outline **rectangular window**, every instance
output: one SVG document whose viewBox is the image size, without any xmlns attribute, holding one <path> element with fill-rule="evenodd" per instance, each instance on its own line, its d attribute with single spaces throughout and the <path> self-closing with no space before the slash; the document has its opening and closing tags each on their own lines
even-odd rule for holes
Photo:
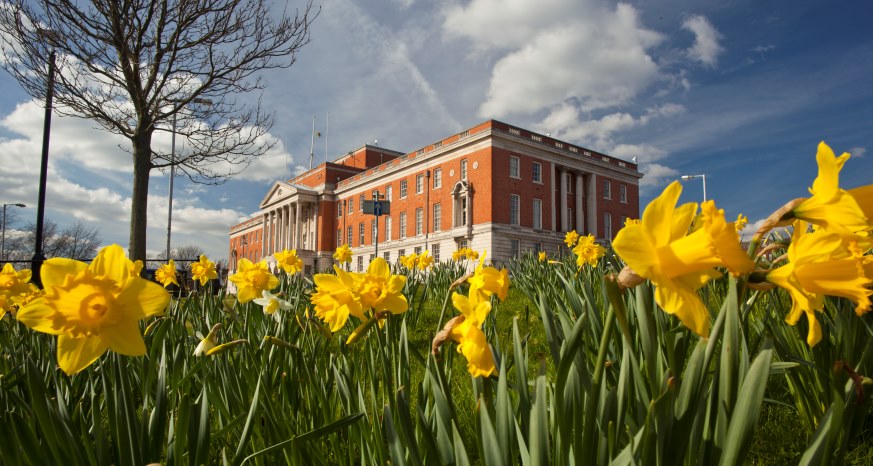
<svg viewBox="0 0 873 466">
<path fill-rule="evenodd" d="M 538 183 L 542 183 L 542 165 L 537 162 L 533 162 L 532 167 L 532 181 Z"/>
<path fill-rule="evenodd" d="M 336 234 L 336 246 L 337 248 L 341 246 L 342 246 L 342 231 L 341 229 L 337 229 Z"/>
<path fill-rule="evenodd" d="M 627 203 L 627 189 L 626 185 L 622 184 L 620 185 L 619 186 L 619 199 L 621 203 Z"/>
<path fill-rule="evenodd" d="M 609 180 L 604 180 L 603 187 L 603 198 L 606 199 L 611 199 L 611 185 Z"/>
<path fill-rule="evenodd" d="M 365 244 L 365 227 L 363 222 L 362 222 L 360 223 L 359 224 L 359 246 L 361 246 Z"/>
<path fill-rule="evenodd" d="M 360 211 L 363 211 L 363 207 L 365 199 L 365 194 L 361 194 L 359 197 L 359 207 Z"/>
<path fill-rule="evenodd" d="M 401 212 L 399 222 L 399 230 L 400 228 L 399 236 L 401 239 L 407 237 L 407 212 Z"/>
<path fill-rule="evenodd" d="M 440 168 L 438 168 L 433 170 L 433 189 L 436 189 L 441 188 L 441 178 L 442 178 L 441 174 L 442 172 Z"/>
<path fill-rule="evenodd" d="M 407 197 L 407 180 L 401 180 L 400 183 L 400 189 L 399 198 L 402 199 Z"/>
<path fill-rule="evenodd" d="M 343 208 L 342 202 L 344 201 L 338 201 L 337 211 L 338 215 L 338 216 L 336 217 L 341 218 L 343 214 Z"/>
<path fill-rule="evenodd" d="M 440 259 L 440 245 L 438 244 L 432 244 L 431 247 L 431 254 L 435 263 L 439 263 Z"/>
<path fill-rule="evenodd" d="M 377 220 L 372 218 L 371 223 L 371 242 L 373 243 L 377 242 Z"/>
<path fill-rule="evenodd" d="M 386 194 L 386 200 L 390 201 L 392 200 L 393 190 L 392 186 L 390 185 L 389 185 L 385 188 Z"/>
<path fill-rule="evenodd" d="M 363 256 L 358 256 L 357 259 L 357 271 L 359 272 L 363 272 Z"/>
<path fill-rule="evenodd" d="M 467 159 L 463 159 L 460 163 L 460 179 L 462 180 L 466 180 L 467 178 Z"/>
<path fill-rule="evenodd" d="M 464 239 L 462 239 L 458 241 L 458 249 L 464 249 L 468 248 L 468 240 Z"/>
<path fill-rule="evenodd" d="M 424 175 L 419 173 L 416 177 L 416 194 L 420 194 L 423 192 L 424 182 Z"/>
<path fill-rule="evenodd" d="M 433 231 L 441 231 L 441 203 L 437 203 L 433 205 Z"/>
<path fill-rule="evenodd" d="M 390 252 L 386 251 L 384 252 L 383 253 L 383 258 L 386 262 L 390 264 Z"/>
<path fill-rule="evenodd" d="M 416 235 L 423 235 L 423 208 L 417 208 L 415 212 L 415 227 Z"/>
<path fill-rule="evenodd" d="M 414 253 L 417 255 L 421 253 L 422 249 L 422 247 L 420 246 L 418 246 L 414 248 Z"/>
<path fill-rule="evenodd" d="M 352 214 L 354 206 L 354 199 L 350 197 L 348 200 L 348 209 L 347 213 L 350 214 Z"/>
<path fill-rule="evenodd" d="M 369 262 L 372 262 L 375 258 L 375 254 L 371 253 L 369 256 Z"/>
<path fill-rule="evenodd" d="M 511 252 L 510 256 L 516 259 L 519 255 L 520 247 L 520 243 L 518 239 L 511 239 Z"/>
<path fill-rule="evenodd" d="M 510 216 L 510 225 L 519 225 L 519 207 L 520 197 L 515 194 L 510 194 L 509 210 Z"/>
<path fill-rule="evenodd" d="M 398 258 L 405 256 L 405 249 L 399 249 L 398 252 Z"/>
<path fill-rule="evenodd" d="M 534 252 L 537 254 L 543 250 L 543 246 L 541 242 L 537 242 L 535 243 L 534 244 Z"/>
<path fill-rule="evenodd" d="M 461 226 L 466 226 L 467 224 L 467 209 L 468 207 L 467 202 L 467 198 L 466 196 L 461 198 L 461 202 L 460 223 Z"/>
<path fill-rule="evenodd" d="M 612 239 L 612 217 L 610 213 L 604 213 L 604 224 L 603 228 L 604 234 L 604 238 L 608 239 Z"/>
<path fill-rule="evenodd" d="M 352 246 L 353 232 L 353 228 L 352 226 L 348 226 L 347 229 L 347 243 L 350 247 Z"/>
<path fill-rule="evenodd" d="M 568 194 L 572 194 L 573 192 L 573 185 L 572 181 L 574 176 L 570 173 L 566 173 L 565 178 L 566 186 L 566 190 Z"/>
<path fill-rule="evenodd" d="M 510 156 L 509 161 L 509 176 L 513 178 L 520 178 L 519 158 L 515 156 Z"/>
<path fill-rule="evenodd" d="M 532 227 L 535 229 L 542 229 L 542 201 L 539 199 L 532 199 Z"/>
<path fill-rule="evenodd" d="M 386 216 L 385 219 L 385 236 L 384 234 L 385 241 L 390 241 L 392 237 L 392 220 L 390 216 Z"/>
</svg>

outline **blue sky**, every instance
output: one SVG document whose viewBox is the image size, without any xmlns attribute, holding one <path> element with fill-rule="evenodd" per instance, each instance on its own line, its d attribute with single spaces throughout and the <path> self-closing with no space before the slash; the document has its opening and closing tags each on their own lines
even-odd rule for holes
<svg viewBox="0 0 873 466">
<path fill-rule="evenodd" d="M 707 195 L 732 218 L 742 211 L 754 223 L 793 197 L 804 196 L 816 174 L 815 150 L 822 139 L 838 151 L 854 154 L 841 175 L 841 185 L 851 187 L 873 183 L 873 5 L 864 1 L 741 1 L 707 2 L 653 0 L 618 3 L 594 0 L 476 0 L 435 2 L 420 0 L 337 0 L 326 2 L 313 26 L 312 38 L 292 68 L 263 74 L 268 84 L 262 99 L 276 119 L 270 135 L 278 140 L 277 148 L 222 186 L 193 185 L 177 178 L 173 222 L 173 245 L 199 244 L 216 260 L 227 257 L 227 228 L 254 212 L 278 173 L 294 173 L 308 164 L 313 115 L 323 138 L 316 140 L 315 162 L 332 159 L 369 142 L 407 153 L 492 117 L 587 147 L 629 159 L 636 155 L 644 174 L 641 189 L 643 206 L 671 181 L 688 174 L 707 174 Z M 127 143 L 92 128 L 88 120 L 54 118 L 46 215 L 64 225 L 79 219 L 100 229 L 105 242 L 127 243 L 131 179 Z M 35 218 L 43 113 L 7 74 L 0 74 L 0 201 L 27 203 L 19 216 L 24 222 Z M 166 242 L 167 177 L 154 171 L 150 193 L 148 250 L 161 251 Z M 682 201 L 698 201 L 702 196 L 701 182 L 688 181 Z M 169 138 L 155 141 L 168 147 Z"/>
</svg>

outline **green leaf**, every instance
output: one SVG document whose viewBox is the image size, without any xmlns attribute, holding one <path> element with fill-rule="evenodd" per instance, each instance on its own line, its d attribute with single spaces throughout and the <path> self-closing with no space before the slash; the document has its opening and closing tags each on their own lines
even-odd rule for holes
<svg viewBox="0 0 873 466">
<path fill-rule="evenodd" d="M 747 453 L 757 424 L 766 389 L 773 353 L 772 349 L 765 349 L 757 356 L 752 364 L 740 390 L 735 408 L 731 417 L 722 452 L 720 464 L 727 465 L 742 464 Z"/>
</svg>

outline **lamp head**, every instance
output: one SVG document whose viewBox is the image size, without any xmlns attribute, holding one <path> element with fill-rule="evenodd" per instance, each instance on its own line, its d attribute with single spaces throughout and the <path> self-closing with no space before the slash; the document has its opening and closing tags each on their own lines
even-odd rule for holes
<svg viewBox="0 0 873 466">
<path fill-rule="evenodd" d="M 25 208 L 26 206 L 26 205 L 21 203 L 18 203 L 14 204 L 14 205 L 21 208 Z"/>
<path fill-rule="evenodd" d="M 697 176 L 693 175 L 685 175 L 681 176 L 682 181 L 683 180 L 688 180 L 693 179 Z"/>
</svg>

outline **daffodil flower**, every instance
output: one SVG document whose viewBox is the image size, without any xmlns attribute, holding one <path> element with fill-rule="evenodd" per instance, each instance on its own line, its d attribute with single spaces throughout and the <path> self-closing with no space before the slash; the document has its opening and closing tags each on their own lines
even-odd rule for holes
<svg viewBox="0 0 873 466">
<path fill-rule="evenodd" d="M 463 320 L 452 328 L 449 333 L 449 338 L 458 343 L 457 351 L 467 359 L 469 373 L 474 376 L 490 376 L 497 371 L 494 358 L 484 333 L 481 328 L 487 316 L 491 310 L 491 302 L 487 299 L 480 299 L 478 294 L 472 293 L 469 298 L 457 293 L 453 293 L 452 300 L 454 307 L 463 314 Z"/>
<path fill-rule="evenodd" d="M 545 262 L 547 259 L 547 255 L 545 251 L 542 251 L 538 253 L 538 261 L 541 262 Z"/>
<path fill-rule="evenodd" d="M 504 301 L 508 295 L 508 290 L 510 282 L 508 275 L 508 271 L 504 269 L 499 270 L 493 267 L 489 267 L 484 266 L 486 255 L 484 253 L 481 257 L 473 275 L 467 280 L 470 285 L 470 294 L 481 293 L 482 300 L 493 295 L 497 295 L 500 301 Z"/>
<path fill-rule="evenodd" d="M 722 275 L 715 267 L 725 267 L 735 275 L 751 272 L 754 265 L 741 248 L 733 223 L 726 222 L 723 210 L 717 210 L 712 200 L 702 203 L 697 229 L 689 234 L 689 229 L 697 210 L 697 203 L 690 203 L 675 207 L 682 188 L 678 181 L 671 184 L 646 207 L 641 223 L 628 225 L 620 230 L 613 243 L 614 249 L 636 276 L 650 279 L 656 287 L 655 298 L 659 306 L 666 312 L 677 316 L 684 325 L 704 338 L 709 335 L 710 315 L 696 291 L 708 281 Z"/>
<path fill-rule="evenodd" d="M 12 311 L 16 298 L 22 295 L 27 294 L 30 290 L 29 283 L 32 274 L 30 269 L 24 269 L 20 271 L 16 271 L 11 263 L 6 263 L 0 273 L 0 319 L 4 316 L 6 312 Z"/>
<path fill-rule="evenodd" d="M 112 245 L 102 249 L 90 264 L 63 258 L 48 259 L 42 266 L 41 276 L 46 293 L 19 309 L 17 317 L 20 322 L 37 331 L 58 336 L 57 347 L 58 366 L 67 374 L 77 373 L 89 365 L 108 349 L 124 355 L 137 356 L 145 354 L 146 348 L 137 321 L 162 313 L 170 299 L 169 294 L 159 285 L 133 274 L 133 262 L 126 258 L 120 245 Z"/>
<path fill-rule="evenodd" d="M 873 292 L 870 287 L 873 282 L 873 256 L 864 255 L 854 242 L 847 246 L 841 235 L 821 230 L 809 232 L 804 222 L 796 222 L 790 245 L 787 252 L 788 263 L 766 274 L 766 280 L 786 290 L 792 298 L 792 306 L 785 321 L 794 326 L 801 316 L 806 315 L 809 325 L 807 343 L 812 347 L 821 340 L 822 334 L 821 327 L 815 315 L 815 311 L 822 311 L 824 307 L 824 296 L 838 296 L 848 298 L 856 303 L 856 313 L 860 315 L 869 311 L 871 305 L 870 296 Z"/>
<path fill-rule="evenodd" d="M 348 244 L 344 244 L 337 248 L 334 253 L 333 256 L 336 261 L 340 263 L 350 263 L 352 259 L 352 251 Z"/>
<path fill-rule="evenodd" d="M 317 288 L 310 298 L 315 310 L 315 315 L 329 325 L 331 332 L 335 332 L 344 326 L 351 314 L 361 320 L 365 319 L 362 306 L 358 298 L 353 292 L 357 286 L 356 282 L 360 280 L 359 274 L 344 271 L 334 264 L 335 274 L 317 274 L 312 277 Z"/>
<path fill-rule="evenodd" d="M 163 285 L 165 288 L 172 284 L 179 286 L 174 260 L 170 259 L 167 264 L 161 265 L 155 272 L 155 280 Z"/>
<path fill-rule="evenodd" d="M 576 245 L 578 240 L 579 240 L 579 234 L 574 230 L 572 230 L 566 233 L 564 241 L 567 246 L 572 248 L 572 247 Z"/>
<path fill-rule="evenodd" d="M 216 347 L 217 343 L 217 334 L 222 326 L 219 322 L 213 325 L 213 326 L 207 336 L 202 339 L 197 346 L 194 351 L 193 356 L 205 356 L 211 350 Z"/>
<path fill-rule="evenodd" d="M 575 247 L 573 247 L 572 251 L 576 256 L 576 265 L 581 268 L 586 264 L 592 267 L 596 267 L 599 259 L 605 255 L 605 249 L 596 243 L 594 236 L 590 234 L 579 238 Z"/>
<path fill-rule="evenodd" d="M 264 313 L 269 315 L 273 315 L 278 318 L 277 310 L 289 310 L 294 307 L 287 301 L 279 298 L 266 289 L 262 293 L 263 297 L 254 299 L 253 302 L 263 307 Z"/>
<path fill-rule="evenodd" d="M 217 274 L 214 262 L 210 261 L 205 255 L 201 255 L 199 261 L 191 263 L 192 278 L 195 280 L 199 280 L 201 286 L 205 286 L 208 281 L 217 278 Z M 244 261 L 248 259 L 240 259 Z"/>
<path fill-rule="evenodd" d="M 404 313 L 408 308 L 408 303 L 406 298 L 402 293 L 407 278 L 402 275 L 392 275 L 386 260 L 377 257 L 370 263 L 366 272 L 360 278 L 356 290 L 364 310 L 383 311 L 389 311 L 394 314 Z"/>
<path fill-rule="evenodd" d="M 427 269 L 429 267 L 433 264 L 433 258 L 428 251 L 424 251 L 421 255 L 418 256 L 418 260 L 417 265 L 418 269 L 423 270 Z"/>
<path fill-rule="evenodd" d="M 241 258 L 238 263 L 238 271 L 229 278 L 237 287 L 238 291 L 237 299 L 241 303 L 246 303 L 262 295 L 263 291 L 275 289 L 279 284 L 279 279 L 274 275 L 270 271 L 265 260 L 261 260 L 259 263 L 255 264 L 245 258 Z"/>
<path fill-rule="evenodd" d="M 296 249 L 294 250 L 285 250 L 275 253 L 274 256 L 277 262 L 277 266 L 283 269 L 287 275 L 293 275 L 302 270 L 303 268 L 303 261 L 298 257 Z"/>
</svg>

